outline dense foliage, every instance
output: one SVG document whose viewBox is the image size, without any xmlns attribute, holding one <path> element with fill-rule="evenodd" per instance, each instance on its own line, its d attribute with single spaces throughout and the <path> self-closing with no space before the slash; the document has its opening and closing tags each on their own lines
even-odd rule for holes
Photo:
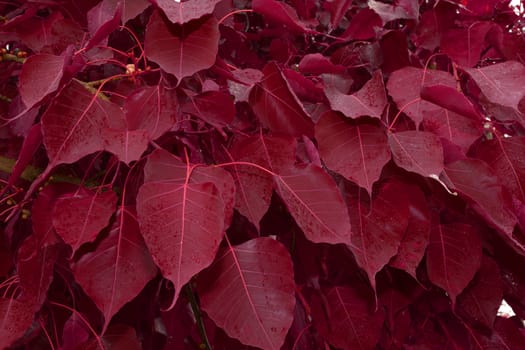
<svg viewBox="0 0 525 350">
<path fill-rule="evenodd" d="M 1 1 L 0 5 L 0 348 L 37 349 L 522 349 L 525 343 L 525 159 L 525 49 L 523 9 L 511 7 L 508 0 L 250 0 L 63 0 Z M 505 299 L 517 315 L 503 318 L 496 313 Z"/>
</svg>

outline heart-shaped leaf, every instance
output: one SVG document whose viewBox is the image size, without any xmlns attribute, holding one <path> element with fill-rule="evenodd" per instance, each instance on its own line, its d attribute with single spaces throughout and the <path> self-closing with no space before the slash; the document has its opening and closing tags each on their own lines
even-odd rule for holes
<svg viewBox="0 0 525 350">
<path fill-rule="evenodd" d="M 157 5 L 162 9 L 165 14 L 172 23 L 183 24 L 192 20 L 197 19 L 212 13 L 216 5 L 221 0 L 192 0 L 184 1 L 162 0 L 156 0 Z"/>
<path fill-rule="evenodd" d="M 242 343 L 264 349 L 280 350 L 292 322 L 295 299 L 293 295 L 294 285 L 292 263 L 289 253 L 283 245 L 272 239 L 264 237 L 251 240 L 240 245 L 223 249 L 211 267 L 204 272 L 199 278 L 199 294 L 202 308 L 218 326 L 222 328 L 229 336 L 239 339 Z"/>
<path fill-rule="evenodd" d="M 209 17 L 183 24 L 172 24 L 156 10 L 152 15 L 146 29 L 145 42 L 145 50 L 148 57 L 160 65 L 165 71 L 174 75 L 179 81 L 183 78 L 192 75 L 201 70 L 209 68 L 214 64 L 218 50 L 219 37 L 219 33 L 217 20 L 213 17 Z"/>
<path fill-rule="evenodd" d="M 465 224 L 441 224 L 432 226 L 430 235 L 430 239 L 427 251 L 427 270 L 429 278 L 432 282 L 446 291 L 454 304 L 457 297 L 469 283 L 480 268 L 482 253 L 481 242 L 473 227 Z"/>
<path fill-rule="evenodd" d="M 334 112 L 328 112 L 324 114 L 316 125 L 315 132 L 319 147 L 319 152 L 327 167 L 363 187 L 371 194 L 373 183 L 378 180 L 384 166 L 391 158 L 390 150 L 388 146 L 386 133 L 380 128 L 370 124 L 358 123 L 352 124 L 348 123 Z"/>
<path fill-rule="evenodd" d="M 145 245 L 141 235 L 135 214 L 128 208 L 122 206 L 117 213 L 115 221 L 107 237 L 103 239 L 94 251 L 83 255 L 73 268 L 73 274 L 78 282 L 102 312 L 105 320 L 102 334 L 106 329 L 112 317 L 116 313 L 128 302 L 133 299 L 156 274 L 157 270 Z"/>
</svg>

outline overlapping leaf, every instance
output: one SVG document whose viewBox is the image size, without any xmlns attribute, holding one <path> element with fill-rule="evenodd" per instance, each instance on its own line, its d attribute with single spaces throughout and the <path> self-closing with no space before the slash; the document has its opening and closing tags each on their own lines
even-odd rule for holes
<svg viewBox="0 0 525 350">
<path fill-rule="evenodd" d="M 156 0 L 157 5 L 162 9 L 165 14 L 172 23 L 183 24 L 192 20 L 197 19 L 209 14 L 213 13 L 215 6 L 221 0 L 190 0 L 182 2 L 183 1 L 161 0 Z"/>
<path fill-rule="evenodd" d="M 148 182 L 141 186 L 137 199 L 137 210 L 140 228 L 151 255 L 165 277 L 173 283 L 175 292 L 171 307 L 175 304 L 181 289 L 193 276 L 212 263 L 224 233 L 224 221 L 225 213 L 224 204 L 219 192 L 214 184 L 210 182 L 200 183 L 183 183 L 154 181 Z"/>
<path fill-rule="evenodd" d="M 179 80 L 185 77 L 190 76 L 201 70 L 209 68 L 214 64 L 218 50 L 219 33 L 217 20 L 213 17 L 209 17 L 181 25 L 173 25 L 156 10 L 152 15 L 146 29 L 145 44 L 145 50 L 148 57 L 157 63 L 167 72 L 172 74 Z"/>
<path fill-rule="evenodd" d="M 408 171 L 414 172 L 424 177 L 437 176 L 442 172 L 444 165 L 444 160 L 442 144 L 439 138 L 435 135 L 431 133 L 420 131 L 404 131 L 397 133 L 388 133 L 388 139 L 394 162 L 400 167 Z"/>
<path fill-rule="evenodd" d="M 382 186 L 377 195 L 373 197 L 369 205 L 366 196 L 360 188 L 347 193 L 347 199 L 349 203 L 353 233 L 350 247 L 360 267 L 364 269 L 374 290 L 376 285 L 375 276 L 389 261 L 392 257 L 397 254 L 408 225 L 409 204 L 405 186 L 397 182 L 391 182 Z"/>
<path fill-rule="evenodd" d="M 380 128 L 374 125 L 361 123 L 351 124 L 346 122 L 334 112 L 328 112 L 324 114 L 316 125 L 315 130 L 316 138 L 319 145 L 319 150 L 321 157 L 326 164 L 328 168 L 339 173 L 348 179 L 356 183 L 371 193 L 373 184 L 378 180 L 384 166 L 391 158 L 390 150 L 388 146 L 386 133 Z"/>
<path fill-rule="evenodd" d="M 7 348 L 11 346 L 13 342 L 20 338 L 33 322 L 34 312 L 36 311 L 30 303 L 4 298 L 0 298 L 0 348 Z"/>
<path fill-rule="evenodd" d="M 141 235 L 135 214 L 129 208 L 123 207 L 119 211 L 109 234 L 97 247 L 93 252 L 83 255 L 73 268 L 75 278 L 101 311 L 105 317 L 104 330 L 106 329 L 113 315 L 119 311 L 123 305 L 133 299 L 156 274 L 157 270 L 145 245 Z"/>
<path fill-rule="evenodd" d="M 346 115 L 347 117 L 355 119 L 361 116 L 368 116 L 380 119 L 383 111 L 388 102 L 381 72 L 378 70 L 373 75 L 371 79 L 358 91 L 350 95 L 343 94 L 334 87 L 328 86 L 325 89 L 326 95 L 333 110 L 339 111 Z"/>
<path fill-rule="evenodd" d="M 252 88 L 249 99 L 251 105 L 254 112 L 262 123 L 275 133 L 280 133 L 292 136 L 313 136 L 313 122 L 296 96 L 291 90 L 286 80 L 278 67 L 275 63 L 268 63 L 263 70 L 264 78 Z"/>
<path fill-rule="evenodd" d="M 313 309 L 314 322 L 322 335 L 333 345 L 338 348 L 347 349 L 357 349 L 362 350 L 374 348 L 378 340 L 379 334 L 385 317 L 382 311 L 373 312 L 373 305 L 366 300 L 366 298 L 357 291 L 349 287 L 331 287 L 323 290 L 323 296 L 322 301 L 316 300 L 318 305 L 314 304 Z"/>
<path fill-rule="evenodd" d="M 27 108 L 34 106 L 49 94 L 57 90 L 62 77 L 65 64 L 65 57 L 46 54 L 38 54 L 30 57 L 24 62 L 19 78 L 19 89 L 22 100 Z"/>
<path fill-rule="evenodd" d="M 296 141 L 292 138 L 288 137 L 266 136 L 256 136 L 248 138 L 241 139 L 233 143 L 230 152 L 233 160 L 240 162 L 249 162 L 263 167 L 271 171 L 279 173 L 293 166 L 295 157 Z M 236 164 L 231 167 L 231 172 L 235 179 L 237 188 L 236 195 L 236 209 L 245 216 L 257 227 L 262 217 L 267 211 L 270 204 L 272 194 L 273 184 L 271 175 L 253 166 L 247 165 Z"/>
<path fill-rule="evenodd" d="M 57 234 L 68 244 L 72 247 L 74 252 L 83 244 L 89 242 L 94 241 L 100 231 L 109 224 L 109 220 L 115 209 L 117 199 L 116 195 L 113 191 L 99 192 L 93 192 L 84 188 L 80 188 L 75 192 L 66 194 L 57 199 L 54 206 L 52 222 Z"/>
<path fill-rule="evenodd" d="M 495 227 L 504 233 L 510 238 L 517 220 L 508 199 L 504 194 L 501 184 L 497 177 L 487 164 L 480 160 L 472 159 L 464 159 L 447 165 L 445 169 L 447 177 L 451 182 L 454 188 L 469 199 L 479 214 Z M 476 173 L 476 177 L 471 175 Z"/>
<path fill-rule="evenodd" d="M 441 107 L 429 102 L 421 100 L 420 93 L 421 88 L 425 86 L 441 85 L 453 88 L 456 88 L 456 82 L 451 74 L 443 71 L 431 70 L 425 70 L 413 67 L 405 67 L 392 73 L 387 83 L 387 89 L 389 94 L 393 99 L 399 109 L 410 117 L 418 126 L 425 116 L 440 112 Z"/>
<path fill-rule="evenodd" d="M 467 224 L 436 224 L 431 227 L 430 239 L 427 251 L 427 269 L 430 280 L 436 285 L 444 289 L 447 293 L 455 305 L 456 298 L 470 282 L 480 267 L 482 254 L 481 248 L 481 242 L 474 228 Z"/>
<path fill-rule="evenodd" d="M 126 124 L 123 112 L 117 105 L 94 95 L 79 82 L 74 80 L 62 90 L 60 94 L 42 116 L 42 129 L 44 142 L 51 165 L 57 165 L 63 163 L 72 163 L 89 154 L 106 149 L 109 144 L 119 143 L 120 147 L 112 147 L 113 152 L 120 158 L 125 158 L 129 144 L 125 139 L 112 138 L 110 142 L 104 133 L 109 129 L 126 130 Z"/>
<path fill-rule="evenodd" d="M 345 203 L 333 179 L 319 167 L 312 164 L 299 168 L 292 168 L 274 177 L 275 185 L 280 196 L 285 203 L 289 211 L 303 231 L 306 237 L 314 243 L 329 243 L 336 244 L 341 243 L 350 244 L 351 236 L 350 223 Z"/>
<path fill-rule="evenodd" d="M 212 266 L 199 277 L 199 292 L 202 308 L 218 326 L 224 329 L 229 336 L 239 339 L 242 343 L 264 349 L 278 350 L 282 346 L 293 319 L 293 312 L 295 303 L 292 261 L 285 247 L 275 240 L 268 238 L 258 238 L 246 242 L 240 245 L 222 249 Z"/>
<path fill-rule="evenodd" d="M 510 61 L 479 68 L 465 69 L 479 87 L 485 100 L 481 100 L 489 112 L 501 120 L 519 120 L 524 126 L 524 121 L 522 113 L 519 109 L 520 102 L 525 95 L 525 89 L 522 83 L 525 72 L 525 68 L 521 63 L 514 61 Z"/>
<path fill-rule="evenodd" d="M 492 328 L 499 308 L 502 302 L 503 296 L 503 288 L 500 274 L 500 270 L 496 262 L 487 256 L 483 255 L 480 268 L 473 280 L 463 292 L 457 298 L 456 310 L 461 316 L 476 323 L 480 324 L 488 328 Z"/>
</svg>

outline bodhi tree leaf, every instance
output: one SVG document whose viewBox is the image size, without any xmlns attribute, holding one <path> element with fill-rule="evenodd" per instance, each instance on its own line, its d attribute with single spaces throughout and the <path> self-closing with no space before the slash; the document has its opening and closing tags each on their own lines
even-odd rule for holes
<svg viewBox="0 0 525 350">
<path fill-rule="evenodd" d="M 216 324 L 225 330 L 228 335 L 238 339 L 245 344 L 265 349 L 279 350 L 283 344 L 285 337 L 292 322 L 295 299 L 293 295 L 294 285 L 292 263 L 289 253 L 281 243 L 266 237 L 262 237 L 245 242 L 240 245 L 226 248 L 221 250 L 212 266 L 199 277 L 199 292 L 202 308 Z"/>
<path fill-rule="evenodd" d="M 464 224 L 436 224 L 431 227 L 430 240 L 427 251 L 427 271 L 430 279 L 433 283 L 442 288 L 447 292 L 454 305 L 456 301 L 456 297 L 460 294 L 473 278 L 480 267 L 482 254 L 481 242 L 475 231 L 471 226 Z"/>
<path fill-rule="evenodd" d="M 208 17 L 195 21 L 184 24 L 172 24 L 156 10 L 151 17 L 146 30 L 145 43 L 145 51 L 148 57 L 160 65 L 165 71 L 174 75 L 179 81 L 185 77 L 190 76 L 199 71 L 209 68 L 214 64 L 218 50 L 219 37 L 219 33 L 217 20 L 213 17 Z"/>
<path fill-rule="evenodd" d="M 193 276 L 212 263 L 224 233 L 224 204 L 215 185 L 211 182 L 178 184 L 173 182 L 154 181 L 147 182 L 140 188 L 137 199 L 137 210 L 140 228 L 147 246 L 155 262 L 160 268 L 162 275 L 173 283 L 175 291 L 174 297 L 170 308 L 173 307 L 178 298 L 181 289 Z"/>
<path fill-rule="evenodd" d="M 192 20 L 197 19 L 209 14 L 213 13 L 215 6 L 221 0 L 190 0 L 182 2 L 183 1 L 161 0 L 156 0 L 157 5 L 161 8 L 167 17 L 172 23 L 183 24 Z"/>
<path fill-rule="evenodd" d="M 150 256 L 140 232 L 135 213 L 128 208 L 122 206 L 117 213 L 115 221 L 109 233 L 93 252 L 83 255 L 73 268 L 73 274 L 78 282 L 103 313 L 105 320 L 102 334 L 106 329 L 113 315 L 119 311 L 123 305 L 132 300 L 157 273 L 157 269 Z"/>
<path fill-rule="evenodd" d="M 384 131 L 374 125 L 361 123 L 347 123 L 339 116 L 333 112 L 326 112 L 321 118 L 317 124 L 315 130 L 316 138 L 319 144 L 319 152 L 323 160 L 330 169 L 341 174 L 346 178 L 356 183 L 371 193 L 373 184 L 378 180 L 384 166 L 391 158 L 390 150 L 387 143 L 387 137 Z"/>
</svg>

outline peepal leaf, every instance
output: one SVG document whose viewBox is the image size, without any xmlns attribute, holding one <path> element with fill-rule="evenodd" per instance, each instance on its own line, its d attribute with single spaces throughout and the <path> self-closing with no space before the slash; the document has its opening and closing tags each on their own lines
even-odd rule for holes
<svg viewBox="0 0 525 350">
<path fill-rule="evenodd" d="M 503 286 L 499 268 L 496 262 L 483 254 L 480 268 L 473 280 L 461 294 L 457 298 L 456 310 L 463 318 L 482 324 L 488 328 L 492 328 L 503 298 Z"/>
<path fill-rule="evenodd" d="M 53 225 L 58 235 L 68 244 L 72 247 L 74 252 L 83 244 L 89 242 L 94 241 L 101 230 L 108 225 L 110 218 L 114 212 L 117 199 L 116 195 L 113 191 L 99 192 L 93 192 L 81 187 L 78 191 L 66 194 L 57 199 L 53 212 Z"/>
<path fill-rule="evenodd" d="M 361 295 L 353 288 L 340 286 L 323 290 L 323 298 L 316 298 L 313 307 L 313 321 L 321 334 L 333 345 L 338 348 L 345 349 L 357 349 L 362 350 L 373 349 L 378 341 L 385 317 L 382 311 L 373 312 L 373 306 Z"/>
<path fill-rule="evenodd" d="M 514 196 L 518 197 L 523 202 L 525 202 L 525 137 L 516 136 L 509 138 L 501 137 L 501 135 L 496 134 L 492 140 L 485 140 L 476 147 L 476 156 L 489 164 L 500 180 L 502 184 L 510 190 Z"/>
<path fill-rule="evenodd" d="M 316 243 L 327 243 L 336 244 L 340 243 L 349 244 L 351 232 L 350 223 L 345 203 L 333 179 L 321 168 L 309 163 L 305 168 L 292 168 L 274 177 L 275 185 L 280 196 L 286 205 L 290 213 L 309 240 Z"/>
<path fill-rule="evenodd" d="M 149 140 L 154 140 L 161 136 L 173 126 L 176 119 L 177 108 L 176 103 L 176 96 L 162 87 L 161 85 L 143 87 L 130 94 L 125 101 L 124 108 L 128 130 L 146 130 Z"/>
<path fill-rule="evenodd" d="M 470 100 L 462 93 L 456 89 L 449 86 L 441 85 L 434 85 L 432 86 L 426 86 L 422 88 L 420 92 L 421 98 L 454 112 L 474 120 L 481 120 L 481 114 L 476 109 Z"/>
<path fill-rule="evenodd" d="M 30 108 L 39 102 L 49 94 L 57 90 L 61 79 L 62 79 L 65 62 L 65 57 L 48 54 L 36 54 L 27 58 L 23 65 L 19 78 L 19 91 L 26 108 Z"/>
<path fill-rule="evenodd" d="M 494 114 L 499 120 L 510 120 L 515 119 L 519 121 L 524 125 L 524 121 L 522 113 L 519 109 L 520 101 L 525 97 L 525 88 L 523 84 L 523 80 L 525 76 L 525 66 L 519 62 L 513 61 L 508 61 L 502 63 L 491 65 L 481 68 L 474 68 L 466 69 L 467 72 L 479 87 L 484 98 L 479 101 L 486 107 L 488 112 Z"/>
<path fill-rule="evenodd" d="M 366 195 L 361 194 L 361 189 L 357 189 L 357 195 L 351 195 L 349 206 L 353 233 L 350 247 L 360 267 L 364 269 L 374 290 L 376 285 L 375 276 L 397 253 L 408 225 L 409 204 L 406 192 L 407 188 L 403 184 L 396 182 L 389 182 L 382 186 L 377 195 L 373 197 L 369 209 L 365 200 Z"/>
<path fill-rule="evenodd" d="M 445 290 L 454 304 L 457 297 L 469 283 L 480 268 L 482 253 L 481 241 L 473 227 L 465 224 L 455 223 L 457 224 L 437 224 L 432 226 L 430 235 L 430 239 L 427 251 L 427 270 L 430 281 Z"/>
<path fill-rule="evenodd" d="M 274 136 L 261 136 L 263 135 L 236 140 L 232 145 L 230 152 L 234 161 L 254 163 L 274 172 L 280 172 L 288 168 L 293 166 L 294 162 L 297 143 L 295 139 L 290 137 Z M 231 174 L 233 175 L 237 186 L 236 197 L 236 208 L 241 214 L 245 216 L 258 228 L 260 221 L 269 208 L 273 189 L 273 180 L 271 175 L 253 166 L 237 164 L 232 166 Z"/>
<path fill-rule="evenodd" d="M 174 75 L 179 81 L 183 78 L 192 75 L 201 70 L 209 68 L 215 63 L 216 57 L 218 51 L 219 35 L 218 22 L 214 17 L 210 17 L 184 24 L 173 25 L 157 11 L 152 14 L 146 29 L 145 40 L 145 51 L 149 59 L 158 63 L 163 70 Z"/>
<path fill-rule="evenodd" d="M 477 212 L 496 228 L 503 232 L 508 238 L 512 240 L 512 233 L 517 220 L 513 212 L 512 207 L 508 200 L 504 195 L 501 184 L 497 177 L 486 163 L 480 160 L 474 159 L 464 159 L 448 164 L 445 169 L 446 174 L 452 185 L 452 187 L 470 200 Z"/>
<path fill-rule="evenodd" d="M 292 323 L 295 303 L 292 261 L 286 248 L 280 243 L 270 238 L 264 237 L 251 240 L 237 246 L 231 246 L 222 250 L 211 267 L 203 272 L 199 279 L 199 295 L 202 309 L 208 314 L 210 318 L 230 336 L 239 340 L 244 344 L 266 349 L 279 350 L 283 344 L 287 333 Z"/>
<path fill-rule="evenodd" d="M 456 88 L 456 82 L 451 74 L 443 71 L 431 70 L 425 70 L 413 67 L 404 67 L 392 73 L 387 83 L 387 89 L 389 94 L 393 99 L 399 109 L 406 114 L 418 125 L 426 115 L 433 114 L 441 111 L 443 108 L 432 103 L 422 100 L 420 96 L 420 89 L 426 86 L 440 85 L 447 86 L 452 88 Z"/>
<path fill-rule="evenodd" d="M 252 3 L 253 10 L 263 15 L 265 19 L 271 22 L 285 26 L 287 30 L 297 34 L 299 34 L 309 31 L 300 20 L 294 8 L 284 2 L 273 0 L 253 0 Z"/>
<path fill-rule="evenodd" d="M 275 133 L 280 133 L 292 136 L 300 136 L 305 135 L 311 137 L 313 136 L 313 122 L 296 96 L 292 91 L 288 83 L 276 63 L 267 63 L 263 70 L 264 78 L 252 88 L 249 99 L 250 103 L 255 114 L 260 119 L 261 123 L 269 128 Z"/>
<path fill-rule="evenodd" d="M 187 174 L 187 165 L 165 150 L 156 150 L 148 155 L 144 171 L 145 182 L 151 182 L 160 181 L 180 184 L 181 185 L 185 183 Z M 224 205 L 224 211 L 225 215 L 224 220 L 225 224 L 225 228 L 230 224 L 233 213 L 235 198 L 235 186 L 232 176 L 225 170 L 218 167 L 210 167 L 202 165 L 193 169 L 189 182 L 198 184 L 203 183 L 213 183 L 219 192 Z"/>
<path fill-rule="evenodd" d="M 216 4 L 220 2 L 220 0 L 192 0 L 184 1 L 162 0 L 156 0 L 157 5 L 161 8 L 167 17 L 172 23 L 183 24 L 192 20 L 197 19 L 209 14 L 213 13 Z"/>
<path fill-rule="evenodd" d="M 215 256 L 224 233 L 224 204 L 215 185 L 209 182 L 196 184 L 192 183 L 186 183 L 182 184 L 156 181 L 143 184 L 140 189 L 137 198 L 137 210 L 140 229 L 150 252 L 163 275 L 173 283 L 175 291 L 171 309 L 178 298 L 181 288 L 196 274 L 211 264 Z"/>
<path fill-rule="evenodd" d="M 116 313 L 128 302 L 138 295 L 147 283 L 156 275 L 157 269 L 150 256 L 140 232 L 134 213 L 123 207 L 119 211 L 108 237 L 104 238 L 93 252 L 83 255 L 73 268 L 73 274 L 78 282 L 102 312 L 105 320 L 103 329 L 106 329 L 112 317 Z"/>
<path fill-rule="evenodd" d="M 4 349 L 10 347 L 14 341 L 23 336 L 24 332 L 33 324 L 34 312 L 36 311 L 30 303 L 4 298 L 0 298 L 0 348 Z"/>
<path fill-rule="evenodd" d="M 86 89 L 80 82 L 73 80 L 69 85 L 65 87 L 47 110 L 42 117 L 42 130 L 44 142 L 51 165 L 55 166 L 62 163 L 72 163 L 89 154 L 105 149 L 110 141 L 104 136 L 104 132 L 108 129 L 122 130 L 126 128 L 124 115 L 119 106 L 108 101 L 99 98 Z M 114 153 L 120 158 L 124 158 L 128 144 L 124 142 L 120 145 L 125 148 L 113 149 Z M 112 143 L 120 140 L 111 140 Z"/>
<path fill-rule="evenodd" d="M 432 175 L 437 176 L 442 172 L 444 165 L 444 160 L 442 144 L 438 136 L 428 132 L 411 130 L 401 132 L 388 134 L 388 139 L 394 162 L 400 167 L 408 171 L 413 172 L 425 177 L 428 177 Z"/>
<path fill-rule="evenodd" d="M 397 254 L 388 264 L 391 266 L 405 271 L 417 279 L 416 269 L 423 258 L 425 254 L 429 239 L 430 227 L 430 214 L 427 201 L 421 189 L 416 186 L 411 184 L 406 187 L 406 192 L 408 196 L 408 208 L 409 210 L 408 225 L 401 242 Z"/>
<path fill-rule="evenodd" d="M 387 137 L 384 131 L 380 128 L 370 124 L 362 124 L 358 123 L 352 124 L 348 123 L 342 118 L 334 112 L 326 112 L 315 126 L 315 133 L 319 146 L 319 152 L 327 167 L 334 171 L 339 173 L 349 180 L 354 182 L 363 187 L 370 193 L 372 192 L 372 186 L 379 178 L 384 165 L 390 160 L 391 156 L 387 141 Z"/>
<path fill-rule="evenodd" d="M 385 89 L 383 82 L 383 77 L 380 70 L 377 70 L 369 81 L 358 91 L 350 95 L 343 94 L 334 87 L 329 85 L 325 88 L 326 94 L 327 97 L 333 110 L 340 111 L 348 117 L 354 119 L 363 116 L 368 116 L 380 119 L 383 111 L 388 102 Z"/>
</svg>

